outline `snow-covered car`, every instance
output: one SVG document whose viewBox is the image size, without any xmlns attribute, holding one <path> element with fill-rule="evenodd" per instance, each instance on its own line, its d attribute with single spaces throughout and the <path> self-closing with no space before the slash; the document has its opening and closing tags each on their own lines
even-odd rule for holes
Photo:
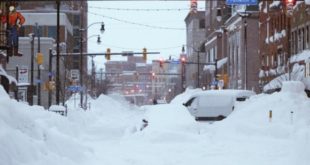
<svg viewBox="0 0 310 165">
<path fill-rule="evenodd" d="M 230 90 L 226 89 L 228 90 L 210 90 L 197 93 L 191 96 L 183 105 L 187 107 L 187 108 L 193 117 L 194 116 L 196 120 L 221 120 L 225 118 L 234 110 L 235 104 L 238 101 L 244 101 L 248 98 L 253 95 L 255 95 L 255 92 L 247 90 Z"/>
</svg>

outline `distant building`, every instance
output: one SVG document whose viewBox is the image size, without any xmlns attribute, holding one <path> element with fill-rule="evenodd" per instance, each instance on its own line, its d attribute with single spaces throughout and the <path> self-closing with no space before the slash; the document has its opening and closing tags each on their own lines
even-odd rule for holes
<svg viewBox="0 0 310 165">
<path fill-rule="evenodd" d="M 40 51 L 44 56 L 44 62 L 43 64 L 44 68 L 41 68 L 41 77 L 38 81 L 37 74 L 37 65 L 35 60 L 34 63 L 34 85 L 40 84 L 41 92 L 41 103 L 46 109 L 48 106 L 48 102 L 47 97 L 49 92 L 45 88 L 48 81 L 48 75 L 54 76 L 53 80 L 55 80 L 56 65 L 56 58 L 52 57 L 52 73 L 48 73 L 49 49 L 55 50 L 57 32 L 56 21 L 56 2 L 46 1 L 42 2 L 38 1 L 36 3 L 24 1 L 18 2 L 17 10 L 23 14 L 26 20 L 25 24 L 22 27 L 19 32 L 20 39 L 19 42 L 19 50 L 23 53 L 23 57 L 11 57 L 7 67 L 12 76 L 16 74 L 14 70 L 15 66 L 26 67 L 28 68 L 30 73 L 31 65 L 30 67 L 31 61 L 30 59 L 31 55 L 31 37 L 29 36 L 31 33 L 37 35 L 36 22 L 40 33 Z M 87 25 L 87 1 L 63 1 L 60 6 L 60 52 L 76 53 L 80 52 L 81 45 L 80 40 L 80 34 L 85 39 L 87 36 L 87 31 L 81 34 L 79 29 L 86 29 Z M 70 94 L 65 88 L 70 84 L 70 69 L 80 69 L 80 60 L 79 56 L 69 56 L 65 57 L 61 57 L 60 66 L 60 101 L 63 103 Z M 84 64 L 82 69 L 85 73 L 84 76 L 87 77 L 87 57 L 84 57 Z M 35 35 L 34 54 L 36 55 L 38 51 L 38 37 Z M 34 100 L 36 102 L 39 90 L 34 90 L 34 93 L 28 90 L 28 95 L 35 95 Z M 52 100 L 53 100 L 52 104 L 55 103 L 55 92 L 51 91 L 53 95 Z M 87 47 L 87 42 L 83 42 L 83 47 L 85 51 Z M 30 74 L 29 75 L 29 82 L 30 80 Z M 36 89 L 38 89 L 37 85 Z"/>
<path fill-rule="evenodd" d="M 151 65 L 146 63 L 141 56 L 136 56 L 132 55 L 127 57 L 127 61 L 107 61 L 105 64 L 106 71 L 105 74 L 105 78 L 110 81 L 108 93 L 118 93 L 124 96 L 128 101 L 138 105 L 148 104 L 150 100 L 151 90 Z"/>
<path fill-rule="evenodd" d="M 185 19 L 186 27 L 186 48 L 187 60 L 190 62 L 194 62 L 198 63 L 198 58 L 200 62 L 205 61 L 205 47 L 204 45 L 206 41 L 206 28 L 205 24 L 206 22 L 205 11 L 199 11 L 195 12 L 189 12 Z M 186 78 L 186 86 L 199 87 L 203 84 L 203 82 L 202 78 L 204 77 L 202 71 L 203 65 L 199 65 L 199 75 L 200 83 L 198 86 L 198 65 L 196 64 L 189 64 L 191 65 L 186 65 L 186 70 L 185 68 L 186 75 L 185 80 Z"/>
</svg>

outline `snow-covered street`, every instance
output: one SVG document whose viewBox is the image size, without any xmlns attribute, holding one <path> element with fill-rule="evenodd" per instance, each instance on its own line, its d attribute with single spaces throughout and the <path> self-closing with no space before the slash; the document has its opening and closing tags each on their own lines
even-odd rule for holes
<svg viewBox="0 0 310 165">
<path fill-rule="evenodd" d="M 72 100 L 68 102 L 69 107 L 68 118 L 52 112 L 46 111 L 42 107 L 25 105 L 9 98 L 1 87 L 0 94 L 0 161 L 0 165 L 53 165 L 57 164 L 76 165 L 99 165 L 103 164 L 116 165 L 171 165 L 176 164 L 180 165 L 197 164 L 234 165 L 289 165 L 293 164 L 306 165 L 310 163 L 310 101 L 302 91 L 304 87 L 301 83 L 292 82 L 285 84 L 282 91 L 271 95 L 261 94 L 251 97 L 248 101 L 240 103 L 232 114 L 222 121 L 212 123 L 206 122 L 197 122 L 182 104 L 189 96 L 199 90 L 189 90 L 178 96 L 169 104 L 152 105 L 137 107 L 129 104 L 122 98 L 116 95 L 108 96 L 102 95 L 95 100 L 91 100 L 92 107 L 90 111 L 84 111 L 80 109 L 74 109 L 74 105 Z M 140 132 L 143 118 L 149 121 L 148 126 Z M 269 121 L 268 114 L 271 109 L 274 117 Z"/>
</svg>

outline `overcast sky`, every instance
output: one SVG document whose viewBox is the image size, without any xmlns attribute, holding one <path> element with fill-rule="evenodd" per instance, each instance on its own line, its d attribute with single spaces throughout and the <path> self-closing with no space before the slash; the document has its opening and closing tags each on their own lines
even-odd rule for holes
<svg viewBox="0 0 310 165">
<path fill-rule="evenodd" d="M 177 57 L 181 52 L 182 45 L 186 43 L 186 29 L 184 20 L 190 10 L 183 10 L 185 9 L 189 9 L 190 5 L 190 1 L 88 1 L 89 10 L 88 17 L 88 23 L 89 25 L 95 22 L 102 21 L 105 23 L 105 32 L 101 36 L 102 43 L 99 45 L 96 44 L 96 37 L 89 38 L 88 47 L 88 51 L 93 53 L 98 52 L 105 52 L 107 48 L 110 48 L 112 53 L 117 52 L 128 51 L 141 52 L 144 47 L 149 51 L 153 51 L 160 52 L 160 55 L 148 55 L 148 63 L 150 63 L 152 59 L 167 58 L 171 55 L 173 57 Z M 88 30 L 88 36 L 100 34 L 100 24 L 92 25 Z M 103 67 L 105 60 L 103 56 L 95 58 L 97 68 Z M 136 11 L 139 9 L 172 9 L 169 11 Z M 126 60 L 126 57 L 116 56 L 118 57 L 112 56 L 110 60 Z M 204 8 L 204 4 L 202 0 L 199 4 L 198 8 Z M 145 25 L 145 26 L 136 25 L 135 23 Z M 164 29 L 167 28 L 177 28 L 175 29 Z M 146 26 L 154 26 L 153 28 Z M 127 10 L 121 10 L 123 9 L 129 9 Z"/>
</svg>

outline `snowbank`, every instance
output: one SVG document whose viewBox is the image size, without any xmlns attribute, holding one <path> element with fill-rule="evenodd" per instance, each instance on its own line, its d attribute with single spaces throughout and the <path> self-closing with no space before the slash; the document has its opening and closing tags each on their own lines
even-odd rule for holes
<svg viewBox="0 0 310 165">
<path fill-rule="evenodd" d="M 38 106 L 29 106 L 11 99 L 9 97 L 0 85 L 0 103 L 1 107 L 0 114 L 0 156 L 1 164 L 12 165 L 26 164 L 33 165 L 40 165 L 44 164 L 48 165 L 61 164 L 73 165 L 78 163 L 83 164 L 85 159 L 90 152 L 90 149 L 79 142 L 80 135 L 75 124 L 67 121 L 65 118 L 52 112 L 49 112 Z"/>
<path fill-rule="evenodd" d="M 169 104 L 146 106 L 142 109 L 129 104 L 120 96 L 108 96 L 102 95 L 95 100 L 90 99 L 92 109 L 85 111 L 74 107 L 72 100 L 68 102 L 68 117 L 64 117 L 52 112 L 48 112 L 41 107 L 25 105 L 10 99 L 0 86 L 0 156 L 1 164 L 10 165 L 40 165 L 44 164 L 51 165 L 57 164 L 78 165 L 90 164 L 95 165 L 105 164 L 114 165 L 156 165 L 173 164 L 184 165 L 193 164 L 240 165 L 248 164 L 253 165 L 289 165 L 293 164 L 308 165 L 310 161 L 310 142 L 309 138 L 310 132 L 310 101 L 303 92 L 304 86 L 297 82 L 284 82 L 282 91 L 270 95 L 262 94 L 252 97 L 248 100 L 237 105 L 232 114 L 222 121 L 213 123 L 197 122 L 193 118 L 182 104 L 186 100 L 193 94 L 201 92 L 201 89 L 191 90 L 187 89 L 184 93 L 180 94 Z M 147 127 L 140 132 L 139 127 L 143 118 L 147 119 L 149 123 Z M 133 126 L 137 126 L 135 131 L 128 132 Z M 272 119 L 269 119 L 269 111 L 272 111 Z"/>
<path fill-rule="evenodd" d="M 186 88 L 188 89 L 184 90 L 186 91 L 176 96 L 175 98 L 171 100 L 171 104 L 178 104 L 182 105 L 182 103 L 184 103 L 195 93 L 197 93 L 203 91 L 203 90 L 199 88 L 193 89 Z"/>
</svg>

